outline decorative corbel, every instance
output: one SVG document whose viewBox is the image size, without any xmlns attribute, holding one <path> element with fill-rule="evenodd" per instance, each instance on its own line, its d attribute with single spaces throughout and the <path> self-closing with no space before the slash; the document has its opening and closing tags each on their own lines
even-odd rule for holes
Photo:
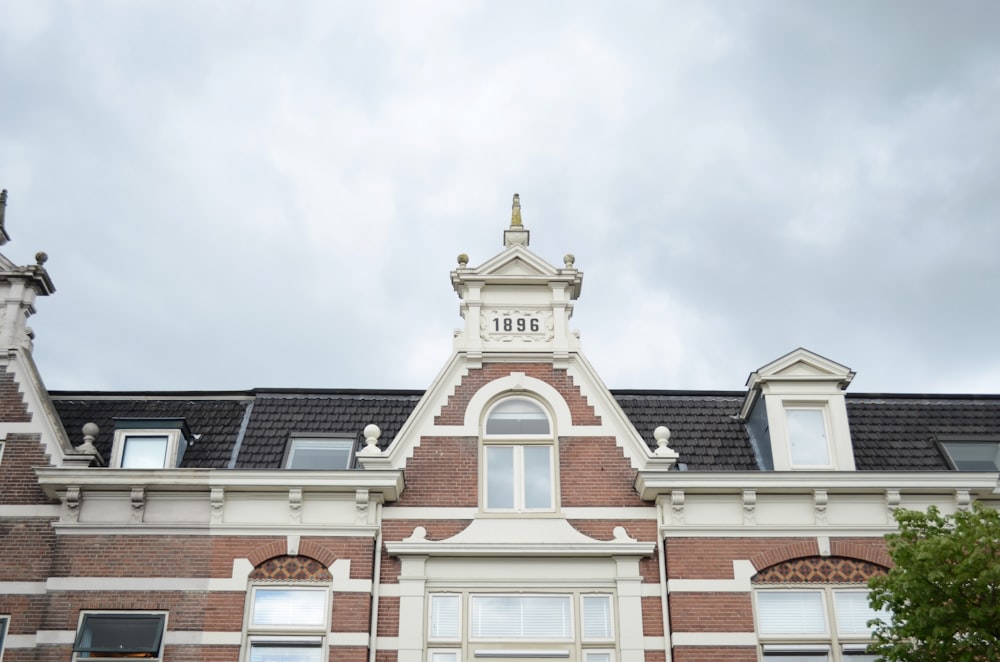
<svg viewBox="0 0 1000 662">
<path fill-rule="evenodd" d="M 290 521 L 293 524 L 301 524 L 302 520 L 302 510 L 303 490 L 300 488 L 290 488 L 288 497 L 289 501 Z"/>
<path fill-rule="evenodd" d="M 355 494 L 356 516 L 356 522 L 359 524 L 368 524 L 369 508 L 369 490 L 365 489 L 358 489 Z"/>
<path fill-rule="evenodd" d="M 886 492 L 886 504 L 888 517 L 890 521 L 894 521 L 894 512 L 901 507 L 901 495 L 899 490 L 893 489 L 888 489 Z"/>
<path fill-rule="evenodd" d="M 683 490 L 674 490 L 670 492 L 671 504 L 671 520 L 673 524 L 682 525 L 685 523 L 685 515 L 684 511 L 685 505 L 685 496 Z"/>
<path fill-rule="evenodd" d="M 955 496 L 956 506 L 958 511 L 969 511 L 971 507 L 971 496 L 969 490 L 956 490 Z"/>
<path fill-rule="evenodd" d="M 66 521 L 74 523 L 79 521 L 81 501 L 81 490 L 79 486 L 68 486 L 64 499 L 64 503 L 66 510 Z"/>
<path fill-rule="evenodd" d="M 133 487 L 131 490 L 130 501 L 131 499 L 131 521 L 134 523 L 140 523 L 143 521 L 145 502 L 145 489 L 142 487 Z"/>
<path fill-rule="evenodd" d="M 224 520 L 225 491 L 223 487 L 215 487 L 211 489 L 210 497 L 211 513 L 211 525 L 222 524 Z"/>
<path fill-rule="evenodd" d="M 756 490 L 748 489 L 742 491 L 743 513 L 743 525 L 756 525 L 756 503 L 757 499 Z"/>
<path fill-rule="evenodd" d="M 822 490 L 816 489 L 813 494 L 814 498 L 814 510 L 815 522 L 818 524 L 827 524 L 828 522 L 827 516 L 828 498 L 828 494 L 827 490 Z"/>
</svg>

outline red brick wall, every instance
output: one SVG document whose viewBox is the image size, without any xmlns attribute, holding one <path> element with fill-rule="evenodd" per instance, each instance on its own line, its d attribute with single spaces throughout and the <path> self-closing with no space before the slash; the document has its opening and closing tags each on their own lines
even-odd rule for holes
<svg viewBox="0 0 1000 662">
<path fill-rule="evenodd" d="M 640 499 L 633 486 L 636 474 L 622 448 L 617 446 L 613 437 L 559 437 L 560 487 L 562 507 L 609 506 L 639 506 L 652 507 L 649 503 Z"/>
<path fill-rule="evenodd" d="M 601 421 L 565 369 L 556 369 L 545 363 L 503 363 L 501 364 L 486 364 L 480 369 L 470 370 L 449 398 L 439 416 L 435 417 L 435 425 L 464 425 L 465 414 L 470 400 L 484 385 L 515 372 L 519 372 L 546 382 L 560 393 L 571 411 L 573 425 L 600 425 Z"/>
<path fill-rule="evenodd" d="M 756 648 L 740 647 L 674 647 L 673 660 L 677 662 L 757 662 L 757 655 Z"/>
<path fill-rule="evenodd" d="M 405 472 L 406 487 L 401 497 L 393 506 L 421 506 L 474 507 L 478 506 L 478 437 L 422 437 L 419 446 L 415 448 L 413 456 L 407 460 Z"/>
<path fill-rule="evenodd" d="M 754 632 L 751 597 L 749 593 L 678 593 L 669 594 L 671 629 L 678 632 Z"/>
<path fill-rule="evenodd" d="M 39 434 L 9 434 L 0 443 L 4 446 L 0 462 L 0 504 L 12 505 L 17 504 L 26 505 L 57 503 L 46 497 L 37 482 L 33 468 L 50 466 L 49 457 L 44 453 Z"/>
<path fill-rule="evenodd" d="M 380 596 L 379 601 L 378 626 L 377 631 L 378 636 L 384 636 L 391 637 L 399 635 L 400 597 Z"/>
<path fill-rule="evenodd" d="M 748 560 L 758 555 L 797 543 L 810 543 L 809 539 L 789 538 L 668 538 L 665 542 L 667 573 L 669 579 L 734 579 L 732 561 L 740 559 Z M 813 554 L 818 553 L 815 538 L 811 538 Z"/>
<path fill-rule="evenodd" d="M 12 373 L 5 369 L 0 372 L 0 422 L 31 422 L 32 416 L 28 411 L 26 403 Z"/>
</svg>

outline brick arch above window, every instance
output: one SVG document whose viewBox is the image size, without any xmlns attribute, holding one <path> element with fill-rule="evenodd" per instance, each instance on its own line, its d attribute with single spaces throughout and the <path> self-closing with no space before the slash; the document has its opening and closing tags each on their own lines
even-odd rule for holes
<svg viewBox="0 0 1000 662">
<path fill-rule="evenodd" d="M 247 558 L 255 568 L 271 558 L 288 554 L 288 544 L 287 539 L 279 539 L 257 547 L 248 554 Z M 318 560 L 325 567 L 329 568 L 336 559 L 336 553 L 310 540 L 301 540 L 298 546 L 297 554 Z"/>
<path fill-rule="evenodd" d="M 256 566 L 249 576 L 249 580 L 264 581 L 304 581 L 329 582 L 333 579 L 330 571 L 319 561 L 313 558 L 301 555 L 295 556 L 282 555 L 271 558 Z"/>
<path fill-rule="evenodd" d="M 761 570 L 751 579 L 753 584 L 812 583 L 864 583 L 874 576 L 885 574 L 888 570 L 885 566 L 868 561 L 836 556 L 810 556 L 786 560 Z"/>
</svg>

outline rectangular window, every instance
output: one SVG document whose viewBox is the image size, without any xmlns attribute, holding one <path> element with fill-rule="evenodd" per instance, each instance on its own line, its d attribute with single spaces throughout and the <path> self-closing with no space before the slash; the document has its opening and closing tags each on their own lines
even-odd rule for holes
<svg viewBox="0 0 1000 662">
<path fill-rule="evenodd" d="M 583 640 L 588 641 L 613 639 L 611 611 L 611 595 L 585 595 L 581 597 L 582 607 L 582 618 Z"/>
<path fill-rule="evenodd" d="M 430 599 L 430 627 L 429 638 L 436 640 L 458 640 L 460 636 L 460 624 L 461 596 L 457 594 L 431 594 Z"/>
<path fill-rule="evenodd" d="M 872 634 L 867 622 L 877 618 L 889 620 L 889 613 L 873 611 L 868 604 L 868 592 L 864 589 L 841 589 L 828 587 L 811 589 L 761 590 L 755 593 L 758 636 L 762 643 L 763 659 L 778 662 L 814 662 L 833 659 L 839 662 L 869 662 L 875 658 L 864 652 Z"/>
<path fill-rule="evenodd" d="M 83 613 L 73 649 L 77 659 L 104 659 L 129 658 L 157 659 L 161 657 L 162 641 L 166 618 L 166 614 L 137 613 L 133 612 L 118 612 L 114 613 Z"/>
<path fill-rule="evenodd" d="M 2 661 L 5 641 L 7 633 L 9 622 L 9 616 L 0 616 L 0 661 Z"/>
<path fill-rule="evenodd" d="M 248 662 L 324 662 L 327 656 L 324 637 L 330 625 L 330 609 L 329 590 L 325 587 L 281 586 L 256 586 L 251 589 L 247 644 L 249 651 Z"/>
<path fill-rule="evenodd" d="M 825 416 L 823 409 L 819 408 L 793 407 L 787 407 L 785 410 L 791 466 L 827 466 L 831 464 Z"/>
<path fill-rule="evenodd" d="M 148 469 L 163 469 L 166 465 L 169 442 L 169 436 L 126 435 L 123 444 L 121 468 Z"/>
<path fill-rule="evenodd" d="M 572 639 L 571 599 L 569 595 L 472 595 L 471 600 L 470 638 L 481 640 L 509 640 L 554 641 Z"/>
<path fill-rule="evenodd" d="M 286 465 L 287 469 L 306 470 L 345 470 L 350 468 L 355 444 L 354 440 L 349 438 L 295 438 L 291 439 Z"/>
<path fill-rule="evenodd" d="M 551 445 L 527 445 L 505 446 L 489 445 L 485 447 L 486 453 L 485 465 L 486 475 L 486 510 L 548 511 L 553 509 L 553 474 Z"/>
<path fill-rule="evenodd" d="M 941 445 L 955 469 L 961 471 L 983 471 L 992 472 L 1000 470 L 1000 443 L 988 441 L 971 441 L 967 442 L 942 442 Z"/>
</svg>

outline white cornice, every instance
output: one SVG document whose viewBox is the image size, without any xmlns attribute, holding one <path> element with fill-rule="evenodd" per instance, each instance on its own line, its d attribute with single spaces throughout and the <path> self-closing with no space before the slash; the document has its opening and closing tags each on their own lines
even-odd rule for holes
<svg viewBox="0 0 1000 662">
<path fill-rule="evenodd" d="M 448 541 L 434 542 L 427 541 L 411 542 L 386 542 L 386 549 L 392 556 L 406 556 L 493 557 L 579 557 L 650 556 L 655 550 L 655 543 L 633 542 L 625 542 L 555 543 L 540 542 L 536 543 L 453 543 Z"/>
<path fill-rule="evenodd" d="M 821 472 L 683 472 L 679 471 L 661 472 L 639 471 L 634 486 L 644 500 L 653 500 L 658 496 L 679 490 L 688 493 L 736 493 L 746 490 L 755 490 L 759 493 L 806 493 L 819 489 L 834 493 L 882 493 L 887 490 L 931 494 L 951 494 L 958 490 L 966 490 L 977 497 L 1000 493 L 999 474 L 995 472 L 840 472 L 833 471 Z"/>
<path fill-rule="evenodd" d="M 214 488 L 223 488 L 228 492 L 281 492 L 293 487 L 312 493 L 348 493 L 364 490 L 381 496 L 384 503 L 397 500 L 405 485 L 401 470 L 326 471 L 181 469 L 155 470 L 89 468 L 35 468 L 39 484 L 50 498 L 60 498 L 70 486 L 87 491 L 126 491 L 138 486 L 153 491 L 173 491 L 206 492 Z"/>
</svg>

